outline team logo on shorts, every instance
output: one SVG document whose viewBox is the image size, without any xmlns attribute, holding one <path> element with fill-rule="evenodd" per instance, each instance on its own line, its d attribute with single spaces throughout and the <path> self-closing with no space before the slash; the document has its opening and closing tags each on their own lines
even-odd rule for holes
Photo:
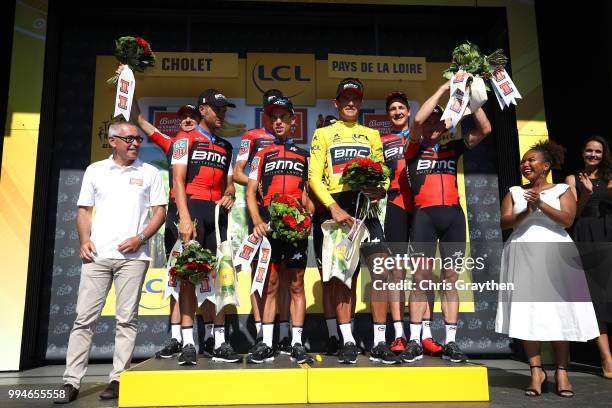
<svg viewBox="0 0 612 408">
<path fill-rule="evenodd" d="M 187 148 L 188 144 L 187 139 L 180 139 L 174 143 L 173 158 L 174 159 L 180 159 L 186 155 L 187 153 Z"/>
</svg>

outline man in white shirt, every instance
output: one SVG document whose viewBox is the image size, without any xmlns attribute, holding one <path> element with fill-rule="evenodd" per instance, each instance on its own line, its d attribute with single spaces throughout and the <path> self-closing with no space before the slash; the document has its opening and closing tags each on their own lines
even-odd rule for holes
<svg viewBox="0 0 612 408">
<path fill-rule="evenodd" d="M 77 315 L 70 336 L 66 359 L 66 367 L 59 396 L 54 403 L 69 403 L 77 398 L 81 380 L 85 375 L 96 322 L 100 315 L 112 283 L 115 283 L 116 301 L 116 325 L 115 348 L 109 385 L 100 395 L 100 399 L 117 399 L 119 391 L 119 374 L 129 367 L 134 350 L 137 331 L 137 315 L 142 286 L 150 259 L 147 239 L 156 233 L 165 219 L 167 199 L 159 171 L 154 167 L 137 159 L 142 139 L 134 125 L 122 122 L 110 125 L 108 139 L 113 154 L 107 159 L 93 163 L 86 169 L 78 201 L 77 226 L 80 242 L 80 256 L 83 261 L 76 311 Z"/>
</svg>

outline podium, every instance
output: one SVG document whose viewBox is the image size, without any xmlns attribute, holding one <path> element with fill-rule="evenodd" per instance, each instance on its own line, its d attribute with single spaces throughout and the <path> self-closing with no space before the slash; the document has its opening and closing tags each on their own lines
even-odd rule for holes
<svg viewBox="0 0 612 408">
<path fill-rule="evenodd" d="M 257 365 L 244 363 L 219 363 L 199 357 L 197 366 L 179 366 L 176 359 L 149 359 L 122 373 L 118 407 L 225 405 L 384 402 L 484 401 L 489 401 L 487 367 L 469 363 L 459 364 L 447 362 L 439 358 L 425 356 L 423 360 L 414 363 L 390 366 L 369 361 L 367 356 L 359 356 L 356 364 L 339 364 L 336 356 L 322 356 L 323 361 L 310 364 L 295 364 L 288 356 L 280 355 L 272 362 Z"/>
</svg>

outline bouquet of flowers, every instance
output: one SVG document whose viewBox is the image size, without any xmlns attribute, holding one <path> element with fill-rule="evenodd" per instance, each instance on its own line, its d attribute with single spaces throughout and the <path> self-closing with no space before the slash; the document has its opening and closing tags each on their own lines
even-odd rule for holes
<svg viewBox="0 0 612 408">
<path fill-rule="evenodd" d="M 295 243 L 296 241 L 306 239 L 309 235 L 311 224 L 311 218 L 302 205 L 291 196 L 275 194 L 268 208 L 271 217 L 270 224 L 273 238 L 291 243 Z"/>
<path fill-rule="evenodd" d="M 359 191 L 365 188 L 372 187 L 382 187 L 386 181 L 390 178 L 390 168 L 383 163 L 373 160 L 370 158 L 360 158 L 359 157 L 351 160 L 347 163 L 339 183 L 348 184 L 352 190 Z M 369 211 L 371 216 L 378 216 L 380 209 L 377 204 L 370 206 Z M 358 211 L 363 214 L 363 210 L 361 207 Z"/>
<path fill-rule="evenodd" d="M 450 98 L 444 113 L 441 119 L 451 118 L 454 127 L 463 115 L 475 112 L 487 101 L 487 91 L 493 90 L 501 109 L 517 104 L 516 99 L 521 99 L 522 97 L 512 80 L 504 68 L 508 61 L 508 59 L 500 48 L 489 55 L 482 54 L 478 46 L 468 41 L 455 48 L 452 54 L 452 61 L 450 67 L 444 71 L 443 77 L 450 80 Z"/>
<path fill-rule="evenodd" d="M 443 77 L 450 80 L 458 71 L 462 70 L 475 76 L 480 77 L 487 81 L 492 78 L 495 70 L 499 67 L 505 67 L 508 60 L 500 48 L 489 55 L 483 55 L 477 45 L 468 41 L 458 46 L 453 50 L 451 63 L 450 67 L 443 72 Z M 491 90 L 487 82 L 485 83 L 487 91 Z"/>
<path fill-rule="evenodd" d="M 206 275 L 214 271 L 217 263 L 217 259 L 210 250 L 204 248 L 196 241 L 190 241 L 183 249 L 182 253 L 177 257 L 174 265 L 169 271 L 170 276 L 185 282 L 189 282 L 195 285 L 199 284 Z"/>
<path fill-rule="evenodd" d="M 143 72 L 147 67 L 154 66 L 156 58 L 148 42 L 140 37 L 124 36 L 115 41 L 115 56 L 121 64 L 126 64 L 134 71 Z M 116 85 L 120 74 L 117 74 L 107 80 L 107 83 Z"/>
</svg>

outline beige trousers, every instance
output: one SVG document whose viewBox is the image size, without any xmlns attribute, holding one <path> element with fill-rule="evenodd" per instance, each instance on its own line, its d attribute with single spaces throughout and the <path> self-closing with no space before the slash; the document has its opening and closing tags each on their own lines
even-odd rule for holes
<svg viewBox="0 0 612 408">
<path fill-rule="evenodd" d="M 97 258 L 95 262 L 83 263 L 76 310 L 77 316 L 70 334 L 66 359 L 66 367 L 63 378 L 64 383 L 69 383 L 78 389 L 87 369 L 89 356 L 96 323 L 102 311 L 108 293 L 114 281 L 115 286 L 116 300 L 116 323 L 115 346 L 113 361 L 113 369 L 109 376 L 109 382 L 114 380 L 119 381 L 119 376 L 121 372 L 129 368 L 134 349 L 137 332 L 137 319 L 141 290 L 149 263 L 148 261 L 133 260 L 103 259 Z"/>
</svg>

